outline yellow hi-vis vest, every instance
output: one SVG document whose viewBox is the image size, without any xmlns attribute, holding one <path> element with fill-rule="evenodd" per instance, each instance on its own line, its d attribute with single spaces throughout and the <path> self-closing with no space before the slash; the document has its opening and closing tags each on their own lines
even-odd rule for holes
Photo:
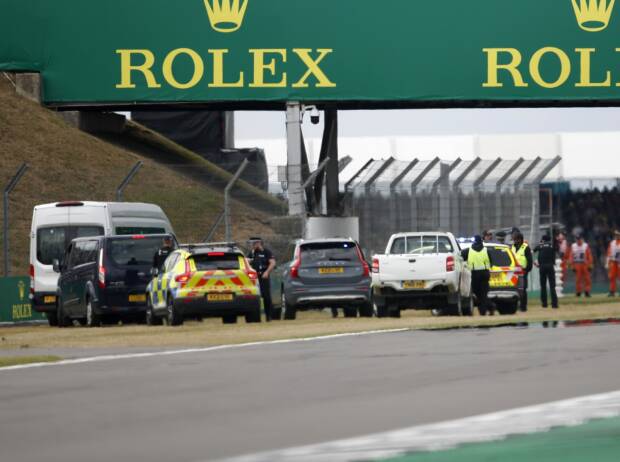
<svg viewBox="0 0 620 462">
<path fill-rule="evenodd" d="M 491 266 L 491 264 L 487 248 L 484 248 L 480 251 L 475 251 L 472 247 L 469 250 L 467 263 L 472 271 L 489 270 Z"/>
<path fill-rule="evenodd" d="M 512 246 L 512 250 L 516 257 L 517 261 L 521 267 L 526 268 L 528 263 L 527 258 L 525 253 L 528 246 L 526 243 L 523 243 L 517 252 L 516 247 L 515 245 Z"/>
</svg>

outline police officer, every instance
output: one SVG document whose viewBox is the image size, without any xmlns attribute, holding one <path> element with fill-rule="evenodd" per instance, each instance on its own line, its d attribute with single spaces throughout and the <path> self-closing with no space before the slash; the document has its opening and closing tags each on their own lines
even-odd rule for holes
<svg viewBox="0 0 620 462">
<path fill-rule="evenodd" d="M 527 294 L 529 274 L 533 267 L 533 256 L 532 251 L 528 244 L 525 243 L 523 235 L 520 231 L 515 230 L 512 236 L 513 240 L 512 250 L 519 264 L 523 269 L 525 273 L 524 280 L 524 292 L 521 301 L 520 308 L 522 312 L 526 312 L 528 303 L 528 294 Z"/>
<path fill-rule="evenodd" d="M 276 261 L 271 251 L 263 246 L 262 238 L 259 237 L 255 238 L 251 238 L 252 250 L 249 256 L 252 268 L 258 273 L 261 293 L 264 301 L 264 306 L 267 323 L 272 320 L 272 303 L 270 281 L 270 276 L 276 265 Z"/>
<path fill-rule="evenodd" d="M 174 250 L 174 242 L 171 236 L 167 236 L 163 238 L 162 246 L 154 256 L 153 261 L 153 267 L 160 271 L 163 269 L 164 262 L 168 257 Z"/>
<path fill-rule="evenodd" d="M 471 248 L 462 250 L 462 256 L 471 270 L 472 288 L 470 288 L 478 301 L 478 306 L 480 315 L 485 316 L 488 310 L 488 296 L 489 288 L 491 263 L 487 248 L 484 246 L 482 236 L 478 235 L 474 237 L 474 242 Z"/>
<path fill-rule="evenodd" d="M 504 231 L 500 231 L 495 234 L 496 242 L 500 244 L 505 244 L 506 242 L 507 233 Z"/>
<path fill-rule="evenodd" d="M 540 272 L 541 298 L 542 308 L 548 308 L 547 285 L 548 284 L 551 296 L 552 308 L 556 309 L 559 308 L 558 299 L 556 291 L 556 279 L 555 266 L 557 258 L 557 253 L 556 248 L 552 242 L 549 234 L 542 237 L 542 242 L 534 249 L 534 253 L 538 253 L 538 258 L 537 262 Z"/>
</svg>

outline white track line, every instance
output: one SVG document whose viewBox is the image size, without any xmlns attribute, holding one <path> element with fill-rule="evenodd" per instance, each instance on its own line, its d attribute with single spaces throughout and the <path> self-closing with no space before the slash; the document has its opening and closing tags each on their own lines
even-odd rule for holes
<svg viewBox="0 0 620 462">
<path fill-rule="evenodd" d="M 616 417 L 620 415 L 620 391 L 609 393 L 589 396 L 483 415 L 435 424 L 418 426 L 400 430 L 322 444 L 307 446 L 227 459 L 221 462 L 341 462 L 378 460 L 400 456 L 409 453 L 441 450 L 453 448 L 466 443 L 487 442 L 501 440 L 510 435 L 521 435 L 547 431 L 554 427 L 576 426 L 595 419 Z"/>
<path fill-rule="evenodd" d="M 111 355 L 106 355 L 49 362 L 35 363 L 11 366 L 0 368 L 0 372 L 12 371 L 48 367 L 52 367 L 119 360 L 136 359 L 197 353 L 205 353 L 224 350 L 238 349 L 269 345 L 275 345 L 317 341 L 382 334 L 396 333 L 409 331 L 412 329 L 406 328 L 398 329 L 378 330 L 354 333 L 348 333 L 302 338 L 255 342 L 240 344 L 224 345 L 211 347 L 174 350 L 168 350 L 153 352 Z"/>
</svg>

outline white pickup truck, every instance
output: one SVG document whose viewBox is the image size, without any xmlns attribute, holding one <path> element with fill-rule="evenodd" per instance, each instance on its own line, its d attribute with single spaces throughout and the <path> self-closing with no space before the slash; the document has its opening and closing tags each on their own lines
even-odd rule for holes
<svg viewBox="0 0 620 462">
<path fill-rule="evenodd" d="M 462 257 L 458 243 L 451 233 L 433 232 L 398 233 L 391 237 L 388 243 L 385 255 L 374 255 L 372 262 L 372 279 L 374 303 L 377 317 L 400 317 L 401 309 L 431 309 L 435 315 L 445 314 L 454 315 L 473 315 L 473 303 L 471 291 L 471 272 Z"/>
</svg>

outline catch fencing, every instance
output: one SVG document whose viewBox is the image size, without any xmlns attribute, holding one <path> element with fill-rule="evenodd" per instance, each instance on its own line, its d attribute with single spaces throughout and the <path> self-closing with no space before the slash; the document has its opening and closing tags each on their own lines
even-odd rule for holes
<svg viewBox="0 0 620 462">
<path fill-rule="evenodd" d="M 560 162 L 561 158 L 524 160 L 483 159 L 446 161 L 439 159 L 402 161 L 390 159 L 369 161 L 344 187 L 348 214 L 360 217 L 360 241 L 368 253 L 383 251 L 389 236 L 395 232 L 440 230 L 453 232 L 457 236 L 470 236 L 481 233 L 485 229 L 502 230 L 518 227 L 531 242 L 538 242 L 542 229 L 552 224 L 552 197 L 550 192 L 541 190 L 541 183 L 556 165 Z"/>
</svg>

